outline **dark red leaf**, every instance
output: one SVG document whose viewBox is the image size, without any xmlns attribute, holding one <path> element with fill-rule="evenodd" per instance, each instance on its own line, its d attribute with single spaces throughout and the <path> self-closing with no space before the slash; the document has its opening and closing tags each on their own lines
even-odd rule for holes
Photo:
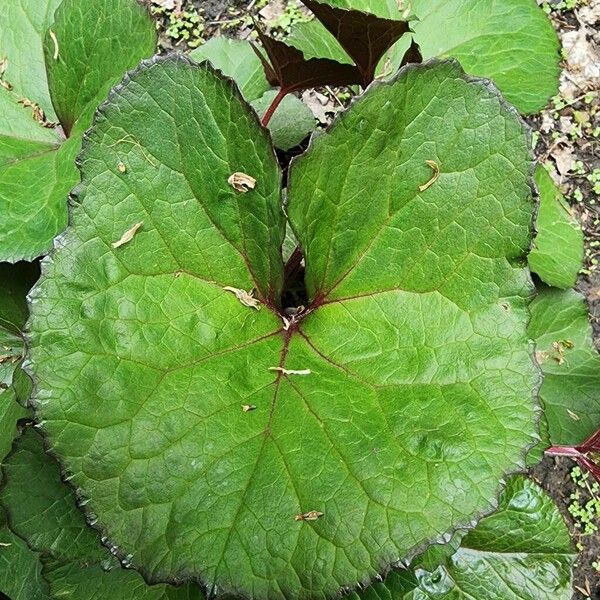
<svg viewBox="0 0 600 600">
<path fill-rule="evenodd" d="M 334 7 L 315 0 L 301 0 L 311 10 L 319 21 L 331 32 L 358 67 L 362 77 L 361 83 L 365 86 L 372 82 L 375 77 L 376 68 L 383 56 L 403 35 L 411 30 L 408 22 L 381 18 L 374 15 L 355 10 Z"/>
<path fill-rule="evenodd" d="M 299 50 L 265 34 L 257 27 L 259 38 L 268 58 L 268 60 L 258 48 L 254 46 L 255 51 L 261 60 L 268 81 L 271 85 L 280 87 L 287 93 L 327 85 L 341 86 L 358 84 L 362 83 L 362 77 L 357 67 L 353 65 L 342 64 L 330 59 L 317 58 L 305 59 L 303 53 Z"/>
<path fill-rule="evenodd" d="M 405 54 L 401 63 L 401 67 L 407 64 L 416 63 L 423 63 L 423 57 L 421 52 L 420 47 L 417 42 L 413 39 L 409 48 Z"/>
</svg>

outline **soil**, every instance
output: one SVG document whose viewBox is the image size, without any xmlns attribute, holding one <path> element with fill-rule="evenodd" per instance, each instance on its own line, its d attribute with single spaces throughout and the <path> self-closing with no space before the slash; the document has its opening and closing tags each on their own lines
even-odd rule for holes
<svg viewBox="0 0 600 600">
<path fill-rule="evenodd" d="M 600 19 L 600 0 L 550 0 L 551 17 L 564 48 L 559 100 L 552 102 L 546 112 L 526 120 L 539 135 L 536 150 L 537 158 L 551 168 L 553 177 L 565 195 L 585 234 L 586 246 L 585 264 L 576 287 L 588 300 L 595 341 L 600 349 L 600 199 L 588 177 L 596 169 L 600 169 Z M 530 475 L 553 497 L 568 525 L 573 539 L 581 548 L 575 567 L 573 600 L 600 600 L 600 573 L 593 565 L 600 557 L 600 534 L 582 536 L 568 508 L 577 488 L 570 475 L 575 463 L 566 458 L 547 458 L 530 471 Z M 216 34 L 247 39 L 252 33 L 252 17 L 260 19 L 266 28 L 290 5 L 298 6 L 297 0 L 273 0 L 265 12 L 265 0 L 144 0 L 151 6 L 174 7 L 174 10 L 196 11 L 203 21 L 202 37 L 205 41 Z M 323 122 L 329 110 L 334 111 L 337 100 L 331 90 L 307 93 L 304 98 Z M 168 36 L 165 31 L 168 26 L 168 11 L 156 16 L 162 51 L 187 51 L 188 43 Z M 580 489 L 582 505 L 592 497 L 586 491 Z M 574 10 L 564 7 L 576 3 Z M 596 95 L 590 98 L 589 91 Z"/>
</svg>

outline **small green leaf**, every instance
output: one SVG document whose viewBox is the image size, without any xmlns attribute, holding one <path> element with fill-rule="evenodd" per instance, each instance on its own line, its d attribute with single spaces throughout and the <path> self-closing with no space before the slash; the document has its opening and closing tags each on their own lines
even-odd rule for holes
<svg viewBox="0 0 600 600">
<path fill-rule="evenodd" d="M 583 233 L 579 225 L 569 212 L 568 207 L 562 195 L 549 174 L 543 166 L 538 166 L 535 177 L 540 197 L 540 205 L 536 225 L 538 233 L 535 239 L 534 247 L 529 256 L 530 269 L 539 276 L 548 285 L 565 289 L 574 286 L 579 272 L 583 265 L 584 249 Z"/>
<path fill-rule="evenodd" d="M 519 476 L 511 479 L 501 497 L 498 510 L 484 519 L 463 539 L 459 549 L 433 571 L 413 567 L 414 573 L 403 571 L 393 572 L 383 583 L 372 586 L 359 595 L 353 594 L 352 600 L 453 600 L 569 600 L 572 595 L 571 582 L 573 565 L 576 555 L 573 551 L 568 530 L 554 502 L 531 480 Z"/>
<path fill-rule="evenodd" d="M 329 58 L 343 64 L 353 64 L 352 60 L 332 34 L 317 20 L 314 19 L 309 21 L 304 21 L 296 23 L 292 26 L 289 34 L 286 40 L 289 44 L 301 50 L 306 58 Z"/>
<path fill-rule="evenodd" d="M 321 3 L 334 7 L 359 11 L 376 15 L 381 18 L 394 19 L 399 19 L 400 17 L 398 0 L 320 0 Z"/>
<path fill-rule="evenodd" d="M 296 96 L 288 95 L 284 99 L 275 112 L 268 125 L 275 146 L 282 150 L 288 150 L 300 144 L 316 127 L 316 120 L 310 109 Z M 252 103 L 253 107 L 262 118 L 277 94 L 277 91 L 269 91 L 258 100 Z"/>
<path fill-rule="evenodd" d="M 217 36 L 191 52 L 189 56 L 198 62 L 208 60 L 214 68 L 220 70 L 225 76 L 233 78 L 248 103 L 258 99 L 271 89 L 266 79 L 261 61 L 253 49 L 249 41 L 238 40 Z"/>
<path fill-rule="evenodd" d="M 44 54 L 50 92 L 54 108 L 64 130 L 68 136 L 78 120 L 81 134 L 88 128 L 96 108 L 106 97 L 108 92 L 127 70 L 144 58 L 153 54 L 156 46 L 156 31 L 147 10 L 134 0 L 105 0 L 86 2 L 78 0 L 64 0 L 56 11 L 54 22 L 46 34 L 44 41 Z"/>
<path fill-rule="evenodd" d="M 537 357 L 545 377 L 540 393 L 545 409 L 551 445 L 576 445 L 582 442 L 596 430 L 600 421 L 600 357 L 593 344 L 591 326 L 588 319 L 588 310 L 583 296 L 574 290 L 559 290 L 542 285 L 531 307 L 531 320 L 528 331 L 537 346 Z"/>
</svg>

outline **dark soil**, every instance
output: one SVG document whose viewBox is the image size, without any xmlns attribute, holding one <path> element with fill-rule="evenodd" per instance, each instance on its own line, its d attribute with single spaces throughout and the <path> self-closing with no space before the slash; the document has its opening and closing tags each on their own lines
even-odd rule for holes
<svg viewBox="0 0 600 600">
<path fill-rule="evenodd" d="M 561 163 L 561 152 L 570 154 L 583 164 L 583 169 L 555 170 L 554 178 L 560 186 L 582 226 L 586 241 L 586 263 L 578 282 L 577 289 L 586 296 L 590 309 L 590 319 L 594 329 L 596 344 L 600 347 L 600 223 L 599 199 L 587 177 L 595 169 L 600 168 L 600 151 L 599 138 L 593 136 L 593 130 L 600 125 L 600 96 L 597 85 L 578 79 L 576 93 L 563 93 L 568 101 L 564 107 L 561 103 L 552 105 L 544 114 L 527 119 L 532 128 L 540 133 L 536 153 L 540 162 L 556 167 Z M 575 544 L 581 544 L 582 549 L 576 561 L 573 600 L 600 600 L 600 572 L 591 564 L 600 560 L 600 534 L 582 536 L 568 508 L 572 502 L 571 497 L 577 488 L 570 475 L 575 463 L 566 458 L 546 458 L 530 471 L 530 475 L 553 497 L 568 525 Z M 258 0 L 173 0 L 184 10 L 196 10 L 203 20 L 202 38 L 206 40 L 218 34 L 247 39 L 253 31 L 250 17 L 256 17 L 265 3 Z M 586 17 L 575 10 L 563 10 L 553 11 L 552 18 L 559 36 L 582 29 L 587 32 L 587 42 L 600 46 L 599 23 L 585 22 Z M 185 41 L 172 39 L 164 34 L 168 19 L 164 14 L 156 16 L 161 39 L 161 48 L 165 51 L 174 50 L 185 51 L 188 47 Z M 589 122 L 581 127 L 575 135 L 569 132 L 570 124 L 576 124 L 581 114 L 589 115 Z M 571 65 L 565 60 L 562 84 L 572 81 Z M 579 489 L 581 496 L 580 503 L 584 504 L 591 496 L 584 490 Z M 590 102 L 585 96 L 588 91 L 596 91 L 596 97 Z M 162 4 L 166 0 L 144 0 L 150 5 Z M 283 6 L 296 0 L 275 0 Z"/>
</svg>

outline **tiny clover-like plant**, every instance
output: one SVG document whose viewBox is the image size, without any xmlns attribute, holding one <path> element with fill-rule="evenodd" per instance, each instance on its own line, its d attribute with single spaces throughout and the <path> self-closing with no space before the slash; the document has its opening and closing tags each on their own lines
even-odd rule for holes
<svg viewBox="0 0 600 600">
<path fill-rule="evenodd" d="M 127 70 L 155 52 L 156 34 L 150 17 L 136 0 L 59 0 L 3 0 L 0 7 L 0 182 L 0 261 L 30 260 L 45 253 L 52 246 L 52 240 L 67 225 L 67 199 L 69 192 L 80 178 L 74 160 L 80 149 L 83 132 L 88 128 L 95 110 L 113 85 L 119 81 Z"/>
<path fill-rule="evenodd" d="M 71 224 L 43 265 L 43 275 L 31 294 L 28 370 L 36 385 L 32 398 L 39 426 L 88 514 L 114 552 L 153 582 L 202 581 L 212 593 L 232 592 L 252 598 L 325 598 L 369 580 L 494 508 L 503 476 L 524 466 L 526 451 L 538 441 L 536 397 L 540 376 L 532 356 L 526 326 L 532 288 L 525 263 L 532 236 L 532 161 L 526 127 L 489 82 L 472 79 L 452 60 L 406 66 L 392 81 L 371 86 L 289 169 L 286 213 L 305 260 L 304 297 L 290 304 L 281 251 L 286 229 L 280 170 L 268 135 L 233 83 L 208 66 L 177 56 L 146 61 L 109 95 L 85 139 L 81 159 L 82 183 L 75 193 Z"/>
</svg>

